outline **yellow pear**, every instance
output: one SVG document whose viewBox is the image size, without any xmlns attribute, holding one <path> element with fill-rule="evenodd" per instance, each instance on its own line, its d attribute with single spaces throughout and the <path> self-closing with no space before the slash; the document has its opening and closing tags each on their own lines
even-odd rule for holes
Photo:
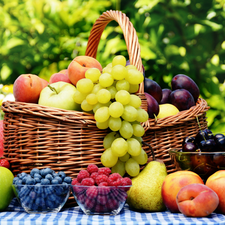
<svg viewBox="0 0 225 225">
<path fill-rule="evenodd" d="M 135 210 L 140 211 L 153 211 L 155 212 L 160 211 L 164 211 L 166 208 L 163 202 L 161 191 L 162 184 L 164 180 L 167 175 L 167 170 L 165 164 L 160 160 L 156 160 L 148 163 L 145 168 L 141 171 L 137 177 L 133 178 L 132 179 L 132 186 L 128 192 L 127 202 L 129 206 Z"/>
</svg>

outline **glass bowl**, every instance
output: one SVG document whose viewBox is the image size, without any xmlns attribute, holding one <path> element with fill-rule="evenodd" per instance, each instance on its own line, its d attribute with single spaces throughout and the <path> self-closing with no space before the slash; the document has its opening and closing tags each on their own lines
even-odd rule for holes
<svg viewBox="0 0 225 225">
<path fill-rule="evenodd" d="M 21 205 L 27 213 L 56 213 L 60 211 L 65 204 L 69 196 L 70 192 L 70 184 L 66 184 L 44 185 L 39 184 L 33 185 L 17 185 L 13 184 L 13 189 L 17 199 Z"/>
<path fill-rule="evenodd" d="M 177 170 L 187 170 L 192 171 L 198 174 L 203 180 L 205 182 L 209 176 L 219 170 L 224 170 L 225 168 L 225 152 L 182 152 L 181 149 L 172 149 L 168 151 L 171 157 L 172 161 L 175 165 Z"/>
<path fill-rule="evenodd" d="M 127 198 L 127 192 L 130 188 L 132 186 L 89 186 L 71 185 L 71 189 L 74 197 L 77 203 L 83 212 L 87 215 L 117 215 L 123 208 Z"/>
</svg>

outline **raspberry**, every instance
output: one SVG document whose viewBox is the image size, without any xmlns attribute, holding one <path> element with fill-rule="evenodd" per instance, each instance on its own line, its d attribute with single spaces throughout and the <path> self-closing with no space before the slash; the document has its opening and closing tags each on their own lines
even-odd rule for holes
<svg viewBox="0 0 225 225">
<path fill-rule="evenodd" d="M 77 180 L 77 178 L 74 178 L 71 183 L 73 185 L 78 185 L 79 183 Z"/>
<path fill-rule="evenodd" d="M 98 175 L 95 180 L 97 185 L 98 185 L 103 182 L 108 182 L 108 176 L 107 176 L 103 174 L 99 175 Z"/>
<path fill-rule="evenodd" d="M 98 194 L 101 195 L 108 195 L 110 191 L 110 187 L 104 186 L 100 186 L 99 184 L 98 190 Z"/>
<path fill-rule="evenodd" d="M 108 186 L 108 182 L 102 182 L 97 186 Z"/>
<path fill-rule="evenodd" d="M 96 199 L 98 200 L 96 201 L 102 205 L 105 205 L 106 204 L 108 200 L 108 196 L 106 195 L 98 195 Z"/>
<path fill-rule="evenodd" d="M 3 158 L 1 158 L 0 161 L 0 166 L 4 167 L 9 169 L 10 167 L 9 161 L 7 159 Z"/>
<path fill-rule="evenodd" d="M 115 199 L 111 199 L 107 202 L 106 206 L 109 210 L 110 211 L 118 209 L 119 207 L 120 202 Z"/>
<path fill-rule="evenodd" d="M 122 185 L 121 180 L 121 178 L 120 178 L 115 181 L 110 182 L 110 185 L 113 186 L 121 186 Z"/>
<path fill-rule="evenodd" d="M 81 183 L 81 185 L 87 186 L 91 186 L 94 185 L 95 182 L 94 181 L 92 178 L 84 178 Z"/>
<path fill-rule="evenodd" d="M 97 165 L 93 164 L 89 164 L 87 168 L 87 170 L 89 173 L 90 174 L 95 173 L 93 172 L 98 172 L 98 168 Z"/>
<path fill-rule="evenodd" d="M 104 168 L 99 168 L 98 172 L 99 176 L 101 174 L 105 174 L 103 175 L 109 176 L 111 172 L 111 169 L 107 167 L 102 167 Z"/>
<path fill-rule="evenodd" d="M 77 176 L 77 180 L 80 184 L 81 182 L 84 178 L 89 178 L 90 176 L 90 175 L 87 170 L 80 170 L 80 171 Z"/>
<path fill-rule="evenodd" d="M 126 178 L 122 178 L 121 182 L 122 186 L 128 186 L 132 185 L 132 182 L 130 178 L 128 177 L 124 177 Z"/>
<path fill-rule="evenodd" d="M 117 185 L 121 182 L 118 181 L 117 183 L 113 183 L 119 179 L 123 178 L 122 177 L 119 173 L 113 173 L 109 176 L 108 181 L 109 185 L 112 186 L 119 186 Z"/>
<path fill-rule="evenodd" d="M 96 198 L 98 194 L 98 190 L 96 186 L 93 186 L 89 187 L 86 191 L 86 196 L 91 199 L 95 199 Z"/>
<path fill-rule="evenodd" d="M 94 207 L 96 203 L 96 199 L 91 198 L 87 198 L 85 201 L 84 206 L 85 204 L 85 209 L 90 210 Z"/>
<path fill-rule="evenodd" d="M 96 177 L 98 176 L 98 172 L 93 172 L 90 177 L 96 182 Z"/>
</svg>

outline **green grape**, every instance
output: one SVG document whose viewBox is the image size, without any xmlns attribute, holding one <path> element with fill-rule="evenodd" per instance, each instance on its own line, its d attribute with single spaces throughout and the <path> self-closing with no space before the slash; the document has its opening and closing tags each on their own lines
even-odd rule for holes
<svg viewBox="0 0 225 225">
<path fill-rule="evenodd" d="M 103 88 L 98 82 L 97 84 L 95 84 L 93 88 L 91 93 L 97 94 L 97 92 Z"/>
<path fill-rule="evenodd" d="M 128 72 L 125 66 L 120 65 L 116 65 L 112 67 L 112 69 L 111 74 L 115 81 L 116 80 L 121 80 L 125 78 L 127 76 Z"/>
<path fill-rule="evenodd" d="M 131 84 L 141 84 L 143 82 L 144 78 L 143 74 L 139 71 L 135 69 L 130 69 L 126 71 L 128 72 L 127 73 L 125 79 Z"/>
<path fill-rule="evenodd" d="M 140 170 L 140 166 L 139 165 L 133 158 L 129 158 L 126 162 L 125 165 L 125 169 L 128 174 L 133 177 L 135 177 L 139 174 Z"/>
<path fill-rule="evenodd" d="M 113 155 L 118 156 L 116 157 L 120 157 L 126 154 L 127 152 L 128 146 L 127 142 L 124 138 L 118 137 L 120 138 L 116 138 L 112 143 L 111 148 Z"/>
<path fill-rule="evenodd" d="M 134 94 L 131 94 L 130 96 L 130 100 L 129 105 L 130 105 L 137 109 L 141 106 L 142 101 L 141 101 L 140 97 Z"/>
<path fill-rule="evenodd" d="M 137 109 L 136 110 L 133 106 L 127 105 L 124 106 L 124 111 L 122 115 L 122 118 L 127 121 L 130 122 L 134 122 L 137 118 L 138 114 Z"/>
<path fill-rule="evenodd" d="M 138 137 L 134 135 L 131 137 L 134 138 L 139 141 L 139 142 L 141 145 L 142 147 L 142 141 L 143 141 L 142 137 Z"/>
<path fill-rule="evenodd" d="M 96 83 L 98 80 L 101 74 L 100 70 L 96 68 L 89 68 L 85 73 L 85 77 L 89 79 L 94 83 Z"/>
<path fill-rule="evenodd" d="M 118 131 L 121 127 L 122 123 L 121 118 L 117 118 L 111 117 L 109 119 L 108 127 L 113 131 Z"/>
<path fill-rule="evenodd" d="M 118 159 L 117 163 L 111 168 L 111 172 L 114 173 L 118 173 L 123 177 L 124 176 L 126 171 L 125 170 L 125 163 L 121 161 Z"/>
<path fill-rule="evenodd" d="M 83 78 L 79 80 L 78 81 L 76 84 L 76 86 L 77 90 L 81 92 L 82 93 L 87 94 L 91 92 L 94 86 L 93 82 L 91 80 L 87 78 Z"/>
<path fill-rule="evenodd" d="M 142 149 L 140 154 L 137 156 L 132 156 L 132 157 L 138 164 L 143 165 L 146 163 L 147 163 L 148 158 L 147 153 L 143 150 L 145 149 Z"/>
<path fill-rule="evenodd" d="M 110 75 L 112 74 L 107 73 L 103 73 L 99 78 L 99 84 L 103 87 L 107 87 L 111 86 L 114 82 L 114 80 L 112 76 Z"/>
<path fill-rule="evenodd" d="M 119 156 L 120 161 L 125 162 L 130 158 L 130 154 L 127 152 L 124 156 L 120 157 Z"/>
<path fill-rule="evenodd" d="M 111 93 L 106 89 L 102 89 L 98 91 L 97 94 L 97 98 L 98 102 L 105 104 L 106 103 L 110 101 L 111 99 Z"/>
<path fill-rule="evenodd" d="M 104 122 L 99 123 L 101 122 L 96 122 L 96 126 L 100 129 L 107 129 L 109 126 L 109 121 L 108 120 Z"/>
<path fill-rule="evenodd" d="M 100 108 L 104 106 L 109 107 L 111 105 L 111 101 L 110 101 L 105 104 L 99 103 L 99 102 L 93 106 L 93 112 L 95 113 L 96 112 L 98 108 Z"/>
<path fill-rule="evenodd" d="M 107 67 L 103 68 L 103 72 L 102 70 L 103 73 L 107 73 L 111 74 L 112 70 L 112 66 L 105 66 Z"/>
<path fill-rule="evenodd" d="M 132 156 L 138 156 L 141 152 L 142 147 L 141 146 L 140 142 L 134 138 L 129 138 L 128 140 L 127 138 L 128 148 L 128 153 Z"/>
<path fill-rule="evenodd" d="M 90 105 L 87 101 L 86 99 L 82 101 L 84 102 L 81 103 L 81 109 L 86 112 L 88 112 L 92 111 L 93 107 L 93 105 Z"/>
<path fill-rule="evenodd" d="M 103 142 L 103 146 L 105 149 L 110 148 L 112 143 L 116 138 L 120 137 L 119 133 L 115 132 L 111 132 L 109 133 L 104 137 Z"/>
<path fill-rule="evenodd" d="M 130 101 L 130 93 L 128 91 L 124 90 L 121 90 L 117 92 L 115 96 L 115 100 L 118 102 L 119 102 L 124 105 L 127 105 Z"/>
<path fill-rule="evenodd" d="M 115 65 L 119 65 L 126 66 L 126 58 L 125 57 L 121 55 L 118 55 L 114 57 L 112 61 L 112 65 L 114 68 Z"/>
<path fill-rule="evenodd" d="M 136 66 L 132 65 L 128 65 L 126 66 L 127 70 L 132 69 L 136 69 L 137 70 Z"/>
<path fill-rule="evenodd" d="M 102 154 L 101 157 L 101 163 L 104 165 L 102 166 L 108 167 L 112 167 L 117 163 L 118 159 L 118 157 L 113 154 L 111 148 L 106 149 Z"/>
<path fill-rule="evenodd" d="M 128 139 L 132 137 L 133 133 L 133 128 L 131 124 L 132 123 L 128 123 L 130 122 L 124 120 L 123 122 L 122 120 L 122 124 L 121 127 L 119 131 L 120 134 L 123 138 Z"/>
<path fill-rule="evenodd" d="M 117 90 L 115 86 L 111 86 L 106 88 L 111 94 L 111 99 L 114 99 L 117 92 Z"/>
<path fill-rule="evenodd" d="M 84 94 L 77 90 L 76 90 L 73 97 L 74 101 L 78 104 L 81 104 L 86 98 L 87 94 Z"/>
<path fill-rule="evenodd" d="M 129 93 L 136 93 L 139 89 L 139 84 L 130 84 Z"/>
<path fill-rule="evenodd" d="M 142 125 L 137 123 L 133 124 L 132 123 L 133 130 L 133 134 L 138 137 L 142 137 L 145 133 L 145 131 Z"/>
<path fill-rule="evenodd" d="M 145 109 L 140 108 L 138 109 L 137 110 L 137 116 L 136 120 L 139 122 L 145 122 L 149 119 L 149 115 L 148 115 L 147 111 L 143 110 Z"/>
<path fill-rule="evenodd" d="M 111 116 L 115 118 L 119 118 L 121 115 L 122 117 L 122 115 L 124 111 L 124 106 L 119 102 L 113 102 L 109 107 L 109 112 Z"/>
<path fill-rule="evenodd" d="M 94 117 L 96 121 L 101 123 L 106 121 L 108 120 L 110 115 L 109 114 L 109 108 L 105 106 L 98 108 L 95 113 L 94 116 Z"/>
<path fill-rule="evenodd" d="M 92 93 L 91 93 L 86 96 L 86 100 L 90 105 L 94 105 L 98 103 L 97 97 L 96 94 Z"/>
<path fill-rule="evenodd" d="M 129 82 L 124 79 L 120 80 L 119 79 L 116 83 L 116 87 L 117 91 L 124 90 L 128 91 L 129 93 L 130 86 Z"/>
</svg>

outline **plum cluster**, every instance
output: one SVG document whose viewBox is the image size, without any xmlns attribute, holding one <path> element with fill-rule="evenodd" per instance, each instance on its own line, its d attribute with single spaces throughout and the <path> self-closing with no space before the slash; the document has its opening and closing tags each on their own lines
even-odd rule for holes
<svg viewBox="0 0 225 225">
<path fill-rule="evenodd" d="M 182 144 L 182 151 L 185 152 L 197 152 L 195 151 L 202 152 L 220 152 L 225 151 L 225 136 L 221 133 L 216 134 L 214 135 L 210 129 L 203 129 L 205 130 L 200 130 L 196 135 L 195 137 L 191 136 L 185 137 Z"/>
<path fill-rule="evenodd" d="M 19 200 L 21 204 L 26 210 L 31 211 L 41 212 L 46 211 L 51 211 L 57 208 L 63 204 L 64 205 L 70 192 L 70 186 L 72 179 L 66 175 L 62 170 L 57 173 L 53 170 L 49 168 L 40 169 L 33 168 L 29 174 L 24 172 L 20 173 L 13 179 L 13 183 L 16 191 L 16 195 Z"/>
<path fill-rule="evenodd" d="M 168 103 L 173 105 L 180 111 L 186 110 L 190 108 L 195 105 L 199 97 L 200 92 L 198 87 L 194 80 L 189 77 L 189 76 L 182 74 L 178 74 L 173 77 L 173 78 L 171 82 L 171 89 L 166 88 L 162 89 L 158 83 L 146 77 L 145 76 L 144 83 L 144 91 L 147 99 L 148 105 L 148 110 L 149 116 L 150 118 L 154 118 L 158 115 L 159 111 L 159 104 L 164 104 Z"/>
</svg>

